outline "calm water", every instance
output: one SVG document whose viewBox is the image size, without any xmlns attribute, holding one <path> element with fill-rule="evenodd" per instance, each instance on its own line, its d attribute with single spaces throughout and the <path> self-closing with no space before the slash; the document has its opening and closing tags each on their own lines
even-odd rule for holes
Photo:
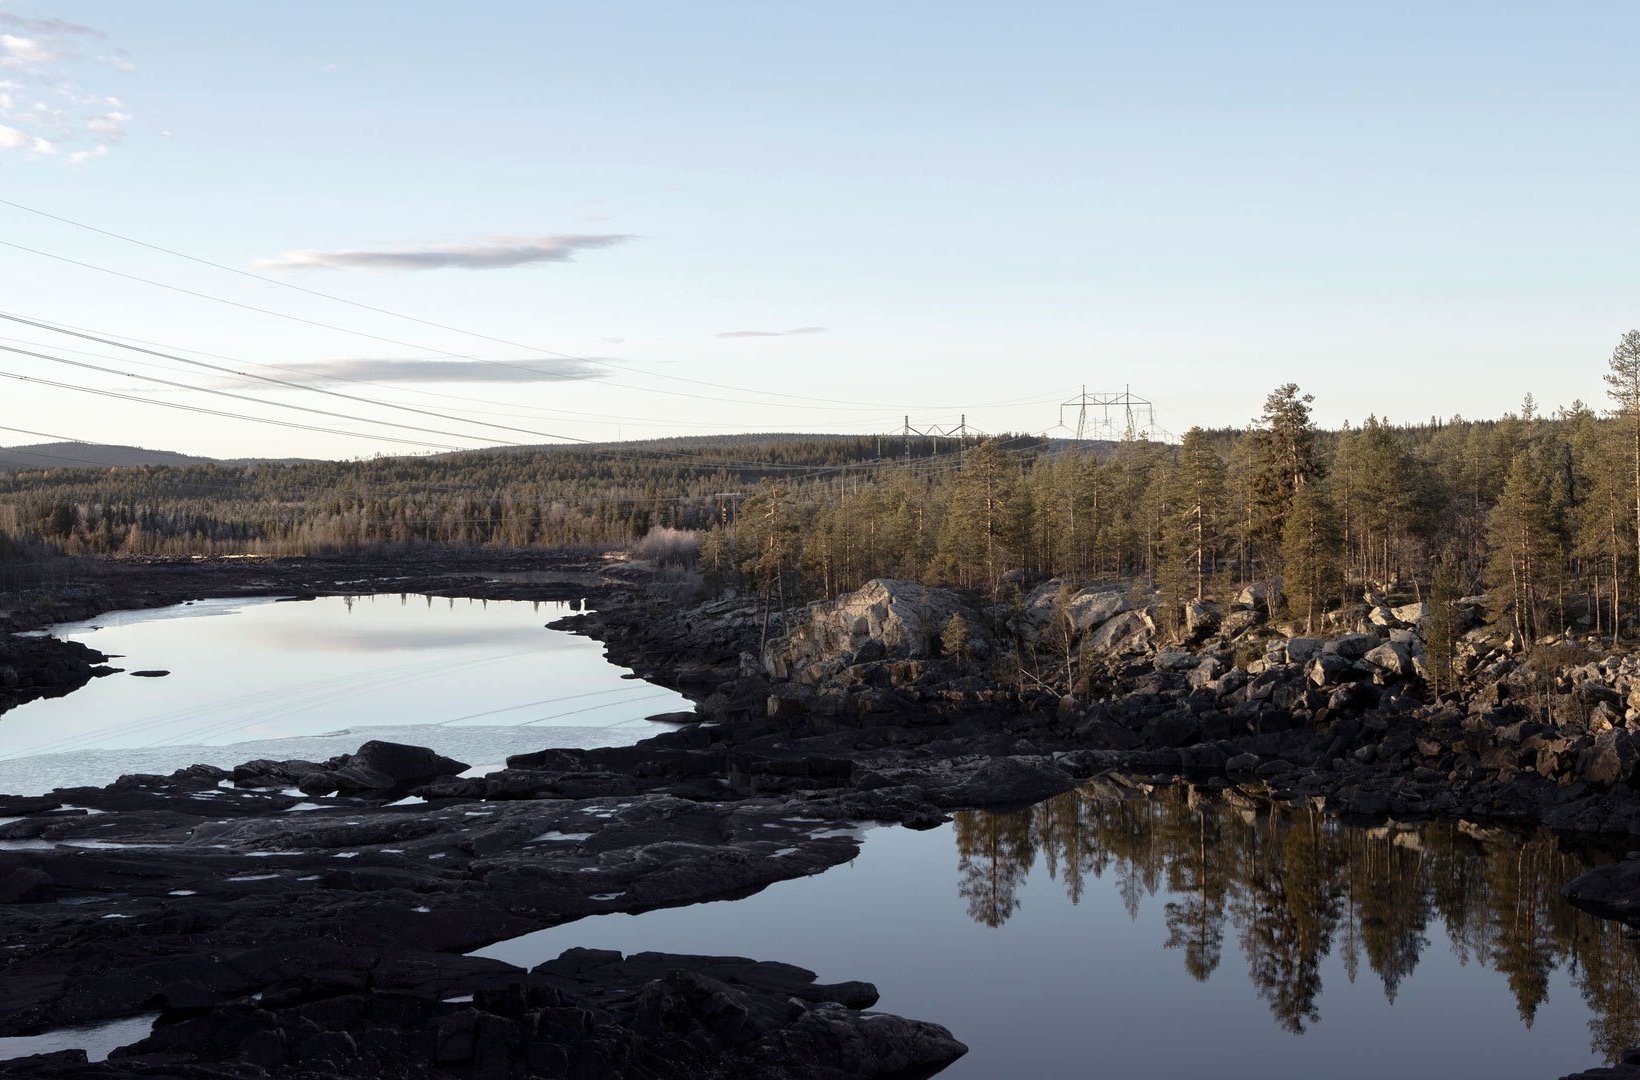
<svg viewBox="0 0 1640 1080">
<path fill-rule="evenodd" d="M 422 744 L 478 766 L 499 764 L 509 754 L 548 747 L 627 744 L 657 732 L 644 716 L 691 708 L 686 698 L 639 680 L 603 660 L 601 644 L 543 626 L 571 610 L 570 605 L 390 595 L 291 602 L 206 601 L 149 611 L 113 613 L 52 631 L 119 657 L 111 663 L 129 671 L 167 669 L 164 679 L 121 674 L 100 678 L 68 696 L 29 703 L 0 716 L 0 792 L 25 795 L 67 785 L 107 783 L 128 772 L 166 772 L 198 762 L 229 766 L 257 757 L 323 759 L 377 738 Z"/>
<path fill-rule="evenodd" d="M 1014 814 L 965 813 L 940 830 L 871 829 L 855 862 L 733 902 L 589 919 L 489 947 L 480 953 L 531 966 L 574 946 L 741 955 L 803 964 L 829 980 L 868 979 L 882 989 L 881 1009 L 947 1024 L 972 1050 L 945 1078 L 1215 1075 L 1219 1077 L 1551 1077 L 1606 1061 L 1640 1040 L 1640 956 L 1620 925 L 1581 915 L 1559 901 L 1557 889 L 1585 866 L 1550 841 L 1445 824 L 1415 830 L 1346 828 L 1315 813 L 1229 803 L 1173 786 L 1144 799 L 1095 785 Z M 632 679 L 603 660 L 598 643 L 543 628 L 565 605 L 380 596 L 295 603 L 204 602 L 160 611 L 112 615 L 58 632 L 122 656 L 119 667 L 171 669 L 162 680 L 113 675 L 65 698 L 28 704 L 0 718 L 0 791 L 28 792 L 205 761 L 227 765 L 258 756 L 325 758 L 373 737 L 423 743 L 483 767 L 528 748 L 631 742 L 656 730 L 641 717 L 687 707 L 685 699 Z"/>
<path fill-rule="evenodd" d="M 891 827 L 872 830 L 856 862 L 810 878 L 776 885 L 749 899 L 645 913 L 596 917 L 492 946 L 479 954 L 532 966 L 572 946 L 742 955 L 800 963 L 829 980 L 866 978 L 882 990 L 880 1009 L 945 1023 L 972 1051 L 941 1078 L 1115 1076 L 1549 1078 L 1606 1061 L 1640 1039 L 1640 957 L 1621 926 L 1580 914 L 1558 900 L 1557 888 L 1584 866 L 1552 843 L 1441 824 L 1408 831 L 1349 829 L 1314 813 L 1235 807 L 1172 787 L 1140 800 L 1092 787 L 1014 814 L 962 813 L 953 825 L 921 834 Z"/>
</svg>

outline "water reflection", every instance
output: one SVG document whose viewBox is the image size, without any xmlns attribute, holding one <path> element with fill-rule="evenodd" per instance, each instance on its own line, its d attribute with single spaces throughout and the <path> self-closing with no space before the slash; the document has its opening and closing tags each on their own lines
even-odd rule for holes
<svg viewBox="0 0 1640 1080">
<path fill-rule="evenodd" d="M 546 746 L 624 745 L 656 733 L 646 715 L 689 707 L 689 702 L 605 661 L 599 642 L 543 627 L 568 611 L 565 604 L 400 595 L 319 597 L 301 602 L 206 601 L 164 609 L 99 616 L 94 623 L 66 624 L 55 632 L 118 656 L 120 669 L 168 669 L 166 679 L 101 678 L 67 696 L 29 702 L 5 714 L 0 746 L 0 792 L 34 794 L 56 786 L 107 783 L 129 772 L 165 773 L 199 762 L 228 766 L 257 757 L 322 759 L 354 750 L 368 738 L 415 743 L 481 766 Z"/>
<path fill-rule="evenodd" d="M 1560 899 L 1559 888 L 1587 866 L 1546 834 L 1528 837 L 1444 822 L 1413 829 L 1350 829 L 1316 811 L 1252 802 L 1177 784 L 1140 799 L 1115 786 L 1098 783 L 1014 813 L 957 813 L 958 891 L 974 921 L 998 928 L 1020 909 L 1023 885 L 1039 859 L 1076 905 L 1090 879 L 1109 875 L 1132 919 L 1147 901 L 1162 901 L 1170 949 L 1178 951 L 1187 974 L 1205 983 L 1221 965 L 1227 934 L 1234 934 L 1255 988 L 1281 1027 L 1298 1035 L 1319 1020 L 1322 961 L 1336 949 L 1347 978 L 1354 984 L 1364 961 L 1390 1003 L 1414 972 L 1437 920 L 1461 963 L 1489 969 L 1505 979 L 1527 1028 L 1547 998 L 1551 973 L 1563 967 L 1589 1007 L 1592 1050 L 1610 1061 L 1640 1041 L 1640 956 L 1622 925 L 1581 913 Z"/>
</svg>

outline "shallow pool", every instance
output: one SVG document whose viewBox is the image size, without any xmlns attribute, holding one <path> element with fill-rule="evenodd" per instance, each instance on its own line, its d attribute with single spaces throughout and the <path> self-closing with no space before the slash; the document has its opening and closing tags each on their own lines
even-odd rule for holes
<svg viewBox="0 0 1640 1080">
<path fill-rule="evenodd" d="M 120 658 L 110 661 L 127 672 L 100 678 L 64 697 L 30 702 L 0 716 L 0 793 L 29 794 L 67 785 L 102 785 L 127 772 L 167 772 L 198 762 L 229 766 L 257 757 L 321 759 L 352 750 L 373 737 L 425 745 L 478 766 L 496 765 L 508 755 L 549 746 L 597 746 L 631 743 L 658 732 L 645 716 L 692 707 L 681 695 L 642 681 L 604 660 L 600 643 L 543 626 L 573 610 L 569 604 L 453 599 L 407 594 L 324 598 L 306 601 L 203 601 L 148 611 L 118 612 L 51 630 Z M 166 670 L 162 678 L 135 677 L 138 670 Z"/>
</svg>

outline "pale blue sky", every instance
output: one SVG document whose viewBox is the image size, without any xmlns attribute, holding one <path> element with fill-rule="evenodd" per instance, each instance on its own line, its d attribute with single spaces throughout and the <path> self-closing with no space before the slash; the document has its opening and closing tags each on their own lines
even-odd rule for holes
<svg viewBox="0 0 1640 1080">
<path fill-rule="evenodd" d="M 1501 414 L 1530 391 L 1545 405 L 1600 399 L 1600 373 L 1619 334 L 1640 324 L 1640 65 L 1640 5 L 1629 3 L 1064 3 L 477 3 L 32 3 L 0 2 L 0 78 L 17 83 L 0 129 L 1 198 L 243 269 L 288 253 L 384 252 L 487 264 L 497 237 L 576 248 L 570 259 L 482 269 L 309 268 L 260 270 L 281 280 L 553 352 L 608 359 L 597 380 L 520 383 L 516 371 L 478 364 L 491 381 L 402 383 L 404 365 L 324 367 L 372 383 L 336 389 L 583 439 L 732 430 L 881 430 L 967 418 L 982 430 L 1046 430 L 1075 388 L 1134 390 L 1160 403 L 1163 428 L 1246 422 L 1271 387 L 1291 379 L 1314 394 L 1320 420 Z M 4 248 L 5 311 L 225 356 L 243 370 L 456 355 L 541 365 L 559 359 L 310 298 L 0 206 L 0 239 L 236 301 L 398 340 L 398 346 L 266 317 Z M 369 454 L 392 445 L 227 421 L 0 379 L 0 425 L 214 454 Z M 0 352 L 0 371 L 147 393 L 135 381 Z M 325 424 L 326 419 L 166 389 L 150 397 Z M 208 372 L 137 367 L 115 350 L 79 343 L 113 360 L 58 354 L 197 384 L 224 382 Z M 252 385 L 234 391 L 362 415 L 363 405 Z M 38 331 L 0 327 L 0 343 L 74 344 Z M 53 126 L 26 112 L 37 97 L 66 114 Z M 533 436 L 467 428 L 467 445 Z M 821 333 L 722 338 L 723 332 L 824 329 Z M 449 429 L 449 423 L 379 411 L 380 418 Z M 65 19 L 102 37 L 37 23 Z M 0 444 L 38 441 L 0 430 Z"/>
</svg>

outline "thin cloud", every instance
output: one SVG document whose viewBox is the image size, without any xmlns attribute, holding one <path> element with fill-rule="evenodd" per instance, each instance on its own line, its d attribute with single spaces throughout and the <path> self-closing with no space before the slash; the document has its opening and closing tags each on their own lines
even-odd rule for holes
<svg viewBox="0 0 1640 1080">
<path fill-rule="evenodd" d="M 106 35 L 101 31 L 84 25 L 53 18 L 32 18 L 10 13 L 0 12 L 0 26 L 6 26 L 45 36 L 80 36 L 103 39 Z"/>
<path fill-rule="evenodd" d="M 535 237 L 506 238 L 380 250 L 357 250 L 330 252 L 307 250 L 286 252 L 274 258 L 258 260 L 255 267 L 267 270 L 307 270 L 311 269 L 404 271 L 453 268 L 471 270 L 500 269 L 532 264 L 571 262 L 580 251 L 596 250 L 621 244 L 635 238 L 625 234 L 566 234 Z"/>
<path fill-rule="evenodd" d="M 740 330 L 718 333 L 714 336 L 720 339 L 762 338 L 813 335 L 829 332 L 829 328 L 824 326 L 805 326 L 784 330 Z"/>
<path fill-rule="evenodd" d="M 80 48 L 93 40 L 101 42 L 107 37 L 98 29 L 58 19 L 28 17 L 0 11 L 0 133 L 0 150 L 32 159 L 52 158 L 78 164 L 104 155 L 124 137 L 131 115 L 120 101 L 95 85 L 109 77 L 107 68 L 127 73 L 135 68 L 123 49 L 104 49 L 92 59 L 80 53 Z"/>
<path fill-rule="evenodd" d="M 319 383 L 339 380 L 383 383 L 536 383 L 600 379 L 607 373 L 594 365 L 600 358 L 575 359 L 547 358 L 512 362 L 502 365 L 460 360 L 381 358 L 331 359 L 307 364 L 286 366 L 282 371 L 294 373 L 294 378 L 305 383 Z"/>
</svg>

